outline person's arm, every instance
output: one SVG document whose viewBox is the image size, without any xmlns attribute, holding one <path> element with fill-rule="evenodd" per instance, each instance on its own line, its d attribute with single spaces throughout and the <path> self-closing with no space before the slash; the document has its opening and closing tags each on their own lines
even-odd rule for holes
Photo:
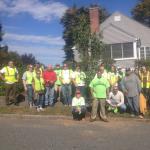
<svg viewBox="0 0 150 150">
<path fill-rule="evenodd" d="M 138 92 L 140 93 L 142 89 L 141 86 L 141 82 L 139 78 L 135 75 L 135 80 L 136 78 Z"/>
<path fill-rule="evenodd" d="M 0 77 L 4 82 L 5 80 L 5 79 L 2 73 L 0 73 Z"/>
<path fill-rule="evenodd" d="M 128 92 L 126 88 L 125 87 L 124 81 L 125 83 L 124 79 L 125 78 L 123 78 L 120 83 L 121 84 L 121 88 L 124 94 L 126 95 Z"/>
<path fill-rule="evenodd" d="M 57 75 L 54 71 L 54 82 L 58 81 L 57 80 Z"/>
<path fill-rule="evenodd" d="M 26 90 L 27 92 L 26 80 L 26 71 L 23 75 L 22 80 L 25 92 Z"/>
<path fill-rule="evenodd" d="M 90 92 L 93 98 L 94 98 L 94 84 L 93 86 L 94 78 L 89 85 L 90 89 Z"/>
<path fill-rule="evenodd" d="M 19 77 L 20 78 L 18 70 L 16 68 L 16 80 L 19 81 Z"/>
<path fill-rule="evenodd" d="M 4 69 L 0 70 L 0 78 L 4 81 L 5 81 L 4 72 L 5 74 L 5 69 L 3 68 Z"/>
<path fill-rule="evenodd" d="M 109 99 L 109 89 L 110 85 L 108 80 L 106 80 L 106 99 Z"/>
<path fill-rule="evenodd" d="M 90 91 L 93 98 L 94 96 L 94 89 L 92 88 L 90 88 Z"/>
<path fill-rule="evenodd" d="M 124 96 L 122 92 L 120 92 L 120 103 L 117 104 L 118 107 L 122 105 L 123 103 L 124 105 Z"/>
</svg>

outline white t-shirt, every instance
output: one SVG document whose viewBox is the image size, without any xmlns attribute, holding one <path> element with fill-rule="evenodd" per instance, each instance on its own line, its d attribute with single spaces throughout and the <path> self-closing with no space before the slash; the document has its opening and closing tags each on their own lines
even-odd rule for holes
<svg viewBox="0 0 150 150">
<path fill-rule="evenodd" d="M 70 84 L 72 77 L 72 71 L 68 69 L 66 70 L 62 70 L 62 74 L 61 75 L 63 82 L 63 84 Z"/>
<path fill-rule="evenodd" d="M 79 98 L 75 97 L 72 99 L 72 106 L 85 106 L 85 99 L 82 97 Z"/>
<path fill-rule="evenodd" d="M 118 91 L 117 94 L 113 95 L 115 94 L 112 92 L 109 93 L 109 97 L 110 103 L 112 100 L 112 104 L 114 102 L 116 102 L 118 106 L 122 106 L 120 105 L 124 104 L 124 96 L 122 92 L 120 91 Z"/>
</svg>

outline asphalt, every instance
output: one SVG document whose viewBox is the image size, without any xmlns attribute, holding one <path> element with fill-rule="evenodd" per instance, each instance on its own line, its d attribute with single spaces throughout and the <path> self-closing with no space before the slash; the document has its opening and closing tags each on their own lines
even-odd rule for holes
<svg viewBox="0 0 150 150">
<path fill-rule="evenodd" d="M 32 119 L 27 118 L 7 117 L 0 117 L 0 150 L 61 150 L 120 150 L 150 150 L 150 142 L 149 138 L 150 132 L 150 123 L 142 120 L 112 120 L 108 123 L 102 122 L 103 121 L 89 122 L 88 120 L 84 121 L 74 121 L 70 118 L 65 118 L 59 117 L 54 116 L 57 118 L 38 118 L 32 117 Z"/>
</svg>

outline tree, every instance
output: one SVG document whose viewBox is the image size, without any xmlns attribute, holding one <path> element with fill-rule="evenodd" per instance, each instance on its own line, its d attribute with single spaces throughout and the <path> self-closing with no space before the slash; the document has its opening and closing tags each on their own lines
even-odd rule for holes
<svg viewBox="0 0 150 150">
<path fill-rule="evenodd" d="M 65 14 L 62 18 L 61 20 L 61 24 L 64 26 L 64 30 L 63 37 L 65 41 L 64 51 L 65 51 L 66 56 L 66 60 L 71 61 L 73 61 L 74 57 L 72 47 L 76 45 L 82 58 L 83 59 L 82 55 L 83 57 L 84 55 L 84 59 L 87 59 L 88 53 L 89 44 L 89 40 L 91 36 L 90 29 L 89 12 L 89 8 L 84 7 L 78 8 L 77 9 L 75 5 L 73 8 L 67 10 Z M 103 22 L 109 15 L 109 13 L 105 10 L 107 9 L 102 8 L 99 6 L 100 7 L 99 12 L 100 10 L 100 22 Z"/>
<path fill-rule="evenodd" d="M 131 13 L 134 19 L 148 26 L 149 28 L 150 26 L 150 0 L 139 0 L 139 1 L 135 7 L 133 9 Z"/>
<path fill-rule="evenodd" d="M 34 54 L 25 54 L 21 55 L 21 58 L 23 65 L 34 64 L 38 63 L 37 62 L 37 59 L 36 61 L 35 56 L 32 55 Z"/>
<path fill-rule="evenodd" d="M 0 23 L 0 43 L 2 40 L 2 34 L 3 36 L 2 31 L 2 25 Z"/>
</svg>

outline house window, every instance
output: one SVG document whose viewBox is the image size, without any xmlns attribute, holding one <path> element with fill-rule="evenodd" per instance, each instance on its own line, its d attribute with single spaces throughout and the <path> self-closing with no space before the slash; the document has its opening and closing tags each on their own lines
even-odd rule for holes
<svg viewBox="0 0 150 150">
<path fill-rule="evenodd" d="M 133 43 L 123 43 L 123 58 L 127 58 L 134 57 L 133 50 Z"/>
<path fill-rule="evenodd" d="M 111 44 L 106 46 L 105 55 L 107 57 L 111 57 L 109 58 L 115 59 L 119 58 L 121 59 L 126 58 L 130 58 L 134 57 L 133 44 L 132 42 L 127 42 L 129 43 L 123 43 Z M 150 55 L 150 52 L 149 53 Z"/>
<path fill-rule="evenodd" d="M 145 59 L 144 48 L 145 47 L 141 47 L 140 50 L 140 57 L 141 59 Z"/>
<path fill-rule="evenodd" d="M 146 59 L 150 59 L 150 47 L 146 47 L 145 51 L 146 49 Z"/>
<path fill-rule="evenodd" d="M 122 58 L 122 48 L 120 43 L 116 44 L 112 44 L 112 58 Z"/>
<path fill-rule="evenodd" d="M 111 58 L 111 45 L 106 45 L 106 48 L 104 52 L 104 57 L 107 58 Z"/>
</svg>

